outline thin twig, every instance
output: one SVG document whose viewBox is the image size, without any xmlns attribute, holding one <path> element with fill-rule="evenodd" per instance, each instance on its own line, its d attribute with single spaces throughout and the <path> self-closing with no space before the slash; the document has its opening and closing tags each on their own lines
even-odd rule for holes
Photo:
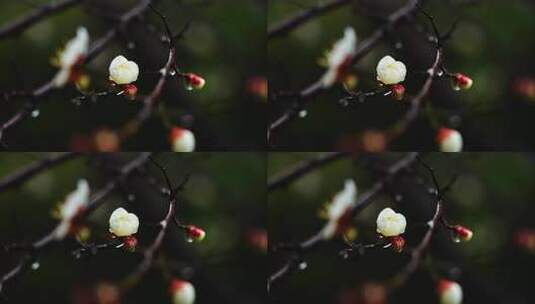
<svg viewBox="0 0 535 304">
<path fill-rule="evenodd" d="M 165 169 L 153 159 L 150 158 L 151 162 L 161 171 L 165 179 L 169 193 L 168 210 L 164 218 L 159 223 L 160 229 L 155 239 L 150 246 L 143 251 L 143 260 L 126 278 L 123 282 L 123 287 L 127 288 L 139 281 L 150 268 L 153 263 L 155 255 L 160 248 L 170 225 L 175 218 L 177 201 L 176 194 Z"/>
</svg>

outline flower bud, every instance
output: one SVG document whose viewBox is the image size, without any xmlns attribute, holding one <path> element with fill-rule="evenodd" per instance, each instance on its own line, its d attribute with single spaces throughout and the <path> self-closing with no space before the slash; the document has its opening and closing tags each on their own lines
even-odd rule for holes
<svg viewBox="0 0 535 304">
<path fill-rule="evenodd" d="M 109 79 L 117 84 L 129 84 L 137 80 L 139 73 L 139 67 L 134 61 L 130 61 L 120 54 L 119 56 L 115 57 L 110 64 L 109 69 Z"/>
<path fill-rule="evenodd" d="M 137 233 L 139 225 L 139 220 L 137 216 L 133 213 L 129 213 L 123 208 L 117 208 L 111 215 L 109 221 L 109 231 L 116 236 L 121 237 L 129 236 L 133 234 Z"/>
<path fill-rule="evenodd" d="M 377 218 L 377 232 L 386 237 L 392 237 L 397 236 L 405 232 L 406 224 L 406 220 L 402 213 L 397 213 L 390 208 L 384 208 L 379 214 Z"/>
<path fill-rule="evenodd" d="M 379 62 L 376 69 L 377 75 L 377 80 L 381 82 L 386 85 L 396 84 L 405 80 L 406 74 L 406 68 L 402 61 L 397 61 L 390 56 L 384 56 Z"/>
<path fill-rule="evenodd" d="M 186 225 L 186 232 L 188 239 L 189 240 L 194 241 L 198 241 L 198 242 L 202 241 L 205 237 L 206 236 L 206 232 L 200 228 L 196 226 L 192 225 L 188 225 L 187 227 Z"/>
<path fill-rule="evenodd" d="M 461 73 L 458 73 L 453 76 L 454 77 L 453 82 L 453 86 L 454 90 L 459 90 L 464 89 L 462 90 L 467 90 L 471 88 L 473 84 L 473 80 L 467 76 Z"/>
<path fill-rule="evenodd" d="M 469 241 L 471 240 L 473 236 L 473 232 L 469 229 L 465 227 L 460 225 L 457 225 L 453 227 L 453 232 L 455 233 L 459 240 L 464 241 Z"/>
<path fill-rule="evenodd" d="M 178 279 L 173 279 L 170 284 L 169 290 L 173 300 L 173 304 L 193 304 L 195 300 L 195 291 L 194 287 L 190 282 Z"/>
<path fill-rule="evenodd" d="M 438 131 L 436 136 L 436 140 L 439 146 L 441 152 L 461 152 L 463 145 L 463 140 L 461 134 L 457 130 L 441 127 Z"/>
<path fill-rule="evenodd" d="M 405 244 L 405 240 L 402 236 L 398 235 L 399 236 L 396 236 L 389 238 L 389 240 L 392 246 L 392 249 L 398 253 L 400 253 L 403 251 Z"/>
<path fill-rule="evenodd" d="M 134 100 L 137 94 L 138 88 L 133 84 L 127 84 L 123 86 L 123 89 L 125 96 L 131 100 Z"/>
<path fill-rule="evenodd" d="M 204 87 L 206 82 L 205 79 L 196 74 L 192 73 L 188 73 L 184 75 L 184 77 L 186 82 L 186 86 L 189 90 L 194 89 L 200 90 Z"/>
<path fill-rule="evenodd" d="M 405 88 L 403 85 L 399 84 L 396 84 L 391 87 L 392 96 L 394 99 L 399 101 L 403 99 L 404 98 Z"/>
<path fill-rule="evenodd" d="M 172 146 L 172 150 L 175 152 L 193 152 L 195 148 L 195 139 L 194 135 L 190 130 L 178 127 L 173 127 L 170 132 L 169 139 Z"/>
<path fill-rule="evenodd" d="M 441 279 L 437 285 L 437 291 L 440 300 L 440 304 L 461 304 L 463 297 L 463 292 L 461 286 L 457 282 Z"/>
<path fill-rule="evenodd" d="M 135 236 L 132 235 L 125 237 L 123 240 L 124 247 L 123 248 L 128 251 L 134 252 L 137 246 L 138 242 L 137 238 Z"/>
</svg>

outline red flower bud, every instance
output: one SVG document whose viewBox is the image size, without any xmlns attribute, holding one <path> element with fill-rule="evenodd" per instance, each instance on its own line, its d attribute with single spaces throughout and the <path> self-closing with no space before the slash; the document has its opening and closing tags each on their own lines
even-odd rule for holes
<svg viewBox="0 0 535 304">
<path fill-rule="evenodd" d="M 398 235 L 399 236 L 390 237 L 389 239 L 392 246 L 392 249 L 397 252 L 400 253 L 403 251 L 405 244 L 405 240 L 402 236 Z"/>
<path fill-rule="evenodd" d="M 173 127 L 170 131 L 169 136 L 169 140 L 171 144 L 173 152 L 193 152 L 195 148 L 195 139 L 194 135 L 190 130 L 179 127 Z"/>
<path fill-rule="evenodd" d="M 399 84 L 396 84 L 391 86 L 392 97 L 396 100 L 400 101 L 401 100 L 404 98 L 405 88 L 403 85 Z"/>
<path fill-rule="evenodd" d="M 186 225 L 186 232 L 187 236 L 190 241 L 202 241 L 205 237 L 206 236 L 206 232 L 200 228 L 196 226 L 192 225 L 188 225 L 187 227 Z"/>
<path fill-rule="evenodd" d="M 453 230 L 457 237 L 462 241 L 470 241 L 473 236 L 473 232 L 469 229 L 465 227 L 460 225 L 457 225 L 453 227 Z"/>
<path fill-rule="evenodd" d="M 442 304 L 461 304 L 463 297 L 463 292 L 461 286 L 456 282 L 443 279 L 438 281 L 437 287 L 437 292 L 439 296 L 440 302 Z"/>
<path fill-rule="evenodd" d="M 436 140 L 439 146 L 441 152 L 461 152 L 463 145 L 463 141 L 461 133 L 456 130 L 443 127 L 441 127 L 438 131 L 436 136 Z"/>
<path fill-rule="evenodd" d="M 473 84 L 473 80 L 467 76 L 461 73 L 458 73 L 454 75 L 454 81 L 453 86 L 455 90 L 459 90 L 461 89 L 466 90 L 470 89 Z"/>
<path fill-rule="evenodd" d="M 123 238 L 124 249 L 128 251 L 135 251 L 136 247 L 137 247 L 138 241 L 136 237 L 132 235 L 128 236 Z"/>
<path fill-rule="evenodd" d="M 189 282 L 184 280 L 178 279 L 173 279 L 170 283 L 169 289 L 169 293 L 170 293 L 174 304 L 193 304 L 195 300 L 195 289 L 193 285 Z"/>
<path fill-rule="evenodd" d="M 191 90 L 192 89 L 202 89 L 205 85 L 206 82 L 205 79 L 196 74 L 192 73 L 188 73 L 184 75 L 184 76 L 186 83 L 187 88 Z"/>
<path fill-rule="evenodd" d="M 138 89 L 137 88 L 134 84 L 127 84 L 123 86 L 123 89 L 125 96 L 132 100 L 134 100 L 137 94 Z"/>
</svg>

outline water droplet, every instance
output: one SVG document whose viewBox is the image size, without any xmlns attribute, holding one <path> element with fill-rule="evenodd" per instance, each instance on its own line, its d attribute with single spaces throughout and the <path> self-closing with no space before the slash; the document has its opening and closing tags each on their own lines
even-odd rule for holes
<svg viewBox="0 0 535 304">
<path fill-rule="evenodd" d="M 193 241 L 193 238 L 189 237 L 186 237 L 185 239 L 187 243 L 193 243 L 194 239 Z"/>
<path fill-rule="evenodd" d="M 130 201 L 134 201 L 136 197 L 134 196 L 136 195 L 130 194 L 127 196 L 127 199 Z"/>
<path fill-rule="evenodd" d="M 397 49 L 401 49 L 403 46 L 402 42 L 399 41 L 395 43 L 395 48 Z"/>
<path fill-rule="evenodd" d="M 456 243 L 460 243 L 461 241 L 460 237 L 458 235 L 454 234 L 453 236 L 452 234 L 452 238 L 451 236 L 453 242 Z"/>
<path fill-rule="evenodd" d="M 35 118 L 39 116 L 40 114 L 40 112 L 37 108 L 35 111 L 34 109 L 31 113 L 31 117 Z"/>
<path fill-rule="evenodd" d="M 437 72 L 437 76 L 441 77 L 442 76 L 444 75 L 444 72 L 441 70 Z"/>
<path fill-rule="evenodd" d="M 37 262 L 35 262 L 31 264 L 31 268 L 32 270 L 36 270 L 39 269 L 40 265 L 40 263 L 36 261 Z"/>
<path fill-rule="evenodd" d="M 403 197 L 401 194 L 396 194 L 394 198 L 396 202 L 398 202 L 402 201 Z"/>
<path fill-rule="evenodd" d="M 306 117 L 307 115 L 307 111 L 305 110 L 301 110 L 299 113 L 299 117 L 302 118 Z"/>
<path fill-rule="evenodd" d="M 191 91 L 193 90 L 193 86 L 188 82 L 185 82 L 184 86 L 187 91 Z"/>
<path fill-rule="evenodd" d="M 307 263 L 303 261 L 304 262 L 299 263 L 298 267 L 299 269 L 300 270 L 304 270 L 308 267 Z"/>
<path fill-rule="evenodd" d="M 437 194 L 437 190 L 434 188 L 428 188 L 428 193 L 431 194 Z"/>
<path fill-rule="evenodd" d="M 136 46 L 134 42 L 128 42 L 127 44 L 127 48 L 130 49 L 134 49 Z"/>
<path fill-rule="evenodd" d="M 171 76 L 175 76 L 176 75 L 176 71 L 174 70 L 170 70 L 169 75 Z"/>
</svg>

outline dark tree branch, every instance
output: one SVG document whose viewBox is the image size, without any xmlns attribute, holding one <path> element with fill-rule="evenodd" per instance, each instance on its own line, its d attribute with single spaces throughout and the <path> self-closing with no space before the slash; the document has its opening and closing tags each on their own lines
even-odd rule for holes
<svg viewBox="0 0 535 304">
<path fill-rule="evenodd" d="M 163 167 L 150 157 L 151 162 L 161 171 L 165 179 L 167 186 L 169 195 L 168 210 L 164 218 L 159 223 L 160 229 L 155 239 L 149 247 L 143 251 L 143 261 L 125 278 L 123 285 L 127 288 L 139 281 L 151 267 L 153 263 L 155 255 L 162 245 L 165 236 L 171 223 L 175 220 L 177 200 L 174 188 L 166 171 Z M 182 182 L 179 187 L 183 186 Z"/>
<path fill-rule="evenodd" d="M 300 162 L 296 166 L 282 172 L 281 172 L 268 180 L 268 191 L 275 190 L 275 189 L 284 187 L 288 185 L 292 182 L 308 173 L 325 165 L 341 158 L 349 155 L 348 153 L 340 152 L 328 152 L 320 155 L 312 159 Z"/>
<path fill-rule="evenodd" d="M 296 15 L 289 18 L 269 28 L 267 38 L 270 39 L 275 38 L 286 35 L 291 31 L 307 22 L 314 18 L 333 10 L 341 7 L 352 2 L 352 0 L 330 0 L 330 1 L 314 6 L 296 14 Z"/>
<path fill-rule="evenodd" d="M 62 163 L 66 161 L 74 158 L 80 155 L 76 153 L 70 152 L 65 152 L 63 153 L 55 153 L 48 156 L 43 159 L 30 164 L 8 175 L 1 180 L 0 181 L 0 192 L 1 192 L 9 188 L 16 187 L 20 185 L 29 179 L 45 170 Z"/>
<path fill-rule="evenodd" d="M 38 8 L 24 16 L 21 17 L 11 22 L 6 24 L 0 28 L 0 39 L 4 38 L 11 35 L 15 35 L 20 33 L 26 29 L 34 24 L 39 22 L 43 19 L 68 8 L 75 5 L 79 4 L 84 0 L 64 0 L 57 2 L 53 2 Z"/>
<path fill-rule="evenodd" d="M 124 139 L 134 134 L 151 115 L 159 100 L 159 97 L 162 93 L 168 78 L 172 75 L 179 75 L 176 65 L 176 48 L 172 32 L 165 16 L 156 9 L 156 8 L 149 4 L 149 8 L 160 17 L 164 25 L 169 46 L 168 60 L 160 70 L 161 76 L 151 92 L 143 101 L 144 106 L 137 114 L 134 118 L 127 122 L 119 132 L 120 137 Z M 181 37 L 187 28 L 187 25 L 184 30 L 179 33 Z"/>
</svg>

